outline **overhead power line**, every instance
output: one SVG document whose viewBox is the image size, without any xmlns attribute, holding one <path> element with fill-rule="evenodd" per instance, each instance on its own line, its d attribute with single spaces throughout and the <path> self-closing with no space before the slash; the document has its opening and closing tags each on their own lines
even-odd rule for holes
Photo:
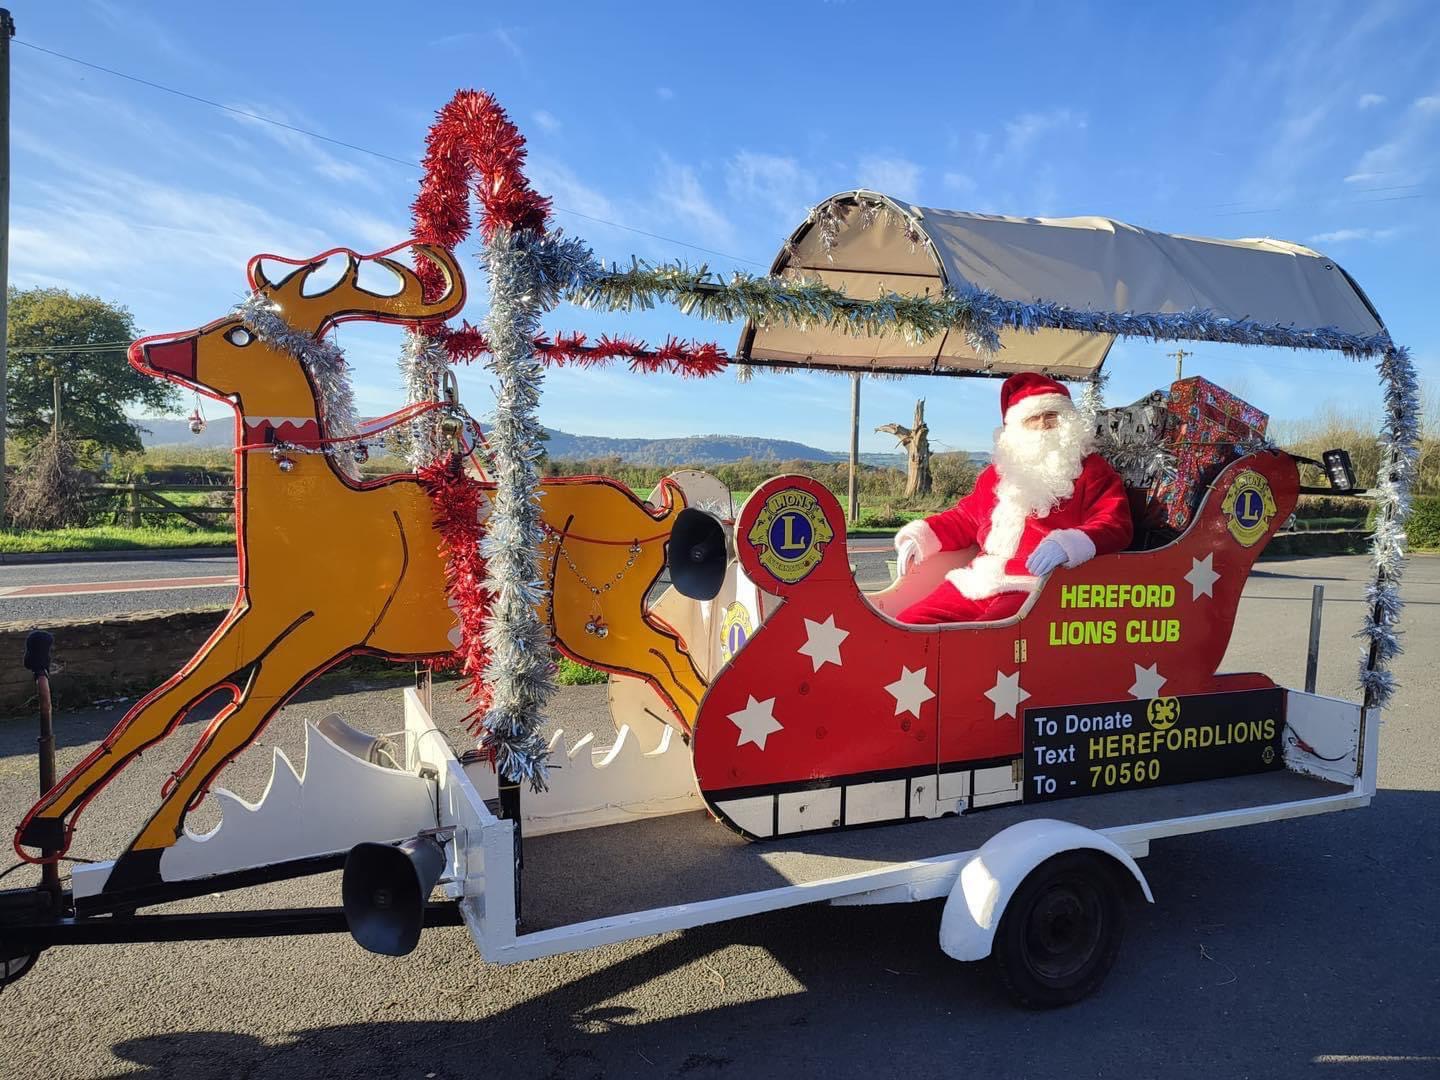
<svg viewBox="0 0 1440 1080">
<path fill-rule="evenodd" d="M 313 139 L 416 170 L 422 170 L 423 166 L 418 162 L 389 154 L 278 120 L 252 111 L 225 104 L 209 98 L 37 45 L 16 37 L 14 43 L 35 51 L 118 78 L 254 121 L 267 124 Z M 555 205 L 554 210 L 588 221 L 738 262 L 768 267 L 766 263 L 706 247 Z"/>
<path fill-rule="evenodd" d="M 131 342 L 115 342 L 113 343 L 91 343 L 72 345 L 29 346 L 12 344 L 8 345 L 8 351 L 12 353 L 43 354 L 58 354 L 106 352 L 127 349 Z"/>
</svg>

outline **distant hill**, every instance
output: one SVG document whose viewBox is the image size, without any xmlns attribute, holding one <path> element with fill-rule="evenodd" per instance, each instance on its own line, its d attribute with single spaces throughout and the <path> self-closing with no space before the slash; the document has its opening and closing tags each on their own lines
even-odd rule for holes
<svg viewBox="0 0 1440 1080">
<path fill-rule="evenodd" d="M 234 424 L 231 413 L 227 410 L 222 416 L 210 420 L 200 435 L 191 434 L 188 420 L 142 418 L 131 418 L 131 423 L 141 428 L 141 442 L 147 448 L 154 446 L 182 446 L 196 448 L 215 448 L 228 449 L 234 445 Z"/>
<path fill-rule="evenodd" d="M 667 439 L 627 438 L 575 435 L 548 428 L 549 438 L 545 447 L 549 456 L 556 459 L 591 459 L 618 456 L 626 463 L 647 465 L 722 464 L 746 459 L 828 461 L 847 460 L 847 453 L 824 450 L 794 441 L 753 436 L 715 434 Z M 870 453 L 860 455 L 864 462 L 876 465 L 902 465 L 905 457 L 898 453 Z"/>
<path fill-rule="evenodd" d="M 549 428 L 546 451 L 554 459 L 590 459 L 618 457 L 625 463 L 646 465 L 723 464 L 747 459 L 766 460 L 845 461 L 847 452 L 828 451 L 793 441 L 752 436 L 717 434 L 667 439 L 623 438 L 572 434 Z M 187 420 L 147 419 L 132 421 L 149 431 L 141 436 L 144 446 L 230 447 L 233 443 L 233 426 L 229 415 L 213 419 L 199 435 L 191 434 Z M 862 463 L 878 466 L 904 467 L 906 457 L 900 452 L 861 453 Z M 987 454 L 971 454 L 978 461 L 988 461 Z"/>
</svg>

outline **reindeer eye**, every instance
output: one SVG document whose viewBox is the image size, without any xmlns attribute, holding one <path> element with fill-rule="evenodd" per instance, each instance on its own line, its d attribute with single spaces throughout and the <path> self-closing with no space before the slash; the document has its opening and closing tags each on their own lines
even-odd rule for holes
<svg viewBox="0 0 1440 1080">
<path fill-rule="evenodd" d="M 238 347 L 243 347 L 248 345 L 254 340 L 254 336 L 243 326 L 237 326 L 226 332 L 224 336 L 227 341 Z"/>
</svg>

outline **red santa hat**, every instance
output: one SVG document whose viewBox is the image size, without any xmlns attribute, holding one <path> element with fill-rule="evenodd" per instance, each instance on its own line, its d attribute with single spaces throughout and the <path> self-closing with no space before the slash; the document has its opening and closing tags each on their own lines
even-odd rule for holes
<svg viewBox="0 0 1440 1080">
<path fill-rule="evenodd" d="M 1006 425 L 1023 423 L 1028 418 L 1048 412 L 1074 412 L 1074 406 L 1067 388 L 1059 382 L 1047 376 L 1031 372 L 1021 372 L 1008 377 L 1001 387 L 1000 398 L 1002 421 Z"/>
</svg>

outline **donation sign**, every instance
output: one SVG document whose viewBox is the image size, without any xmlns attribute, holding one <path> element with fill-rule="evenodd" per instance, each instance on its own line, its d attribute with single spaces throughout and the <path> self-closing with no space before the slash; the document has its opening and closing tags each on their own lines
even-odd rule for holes
<svg viewBox="0 0 1440 1080">
<path fill-rule="evenodd" d="M 1253 691 L 1030 709 L 1024 712 L 1024 801 L 1036 802 L 1282 769 L 1280 738 L 1284 721 L 1284 692 L 1278 688 Z"/>
</svg>

